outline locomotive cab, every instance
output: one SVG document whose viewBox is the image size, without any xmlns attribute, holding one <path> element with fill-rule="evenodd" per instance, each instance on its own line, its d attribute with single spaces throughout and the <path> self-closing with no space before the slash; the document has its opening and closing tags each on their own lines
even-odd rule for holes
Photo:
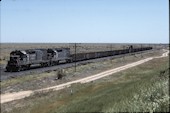
<svg viewBox="0 0 170 113">
<path fill-rule="evenodd" d="M 48 58 L 51 62 L 51 64 L 58 64 L 60 62 L 71 62 L 70 51 L 70 49 L 68 48 L 53 48 L 55 49 L 50 49 L 46 50 L 48 51 Z"/>
<path fill-rule="evenodd" d="M 6 69 L 8 71 L 20 71 L 21 65 L 24 64 L 22 63 L 26 61 L 26 56 L 20 51 L 12 51 L 10 54 L 10 58 L 7 64 Z"/>
</svg>

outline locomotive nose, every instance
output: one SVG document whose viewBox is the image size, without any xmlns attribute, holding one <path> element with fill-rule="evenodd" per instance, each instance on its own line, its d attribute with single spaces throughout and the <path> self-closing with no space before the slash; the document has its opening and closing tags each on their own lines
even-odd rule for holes
<svg viewBox="0 0 170 113">
<path fill-rule="evenodd" d="M 9 61 L 8 62 L 6 67 L 6 71 L 12 71 L 16 70 L 16 67 L 18 67 L 19 61 L 19 56 L 11 56 Z"/>
</svg>

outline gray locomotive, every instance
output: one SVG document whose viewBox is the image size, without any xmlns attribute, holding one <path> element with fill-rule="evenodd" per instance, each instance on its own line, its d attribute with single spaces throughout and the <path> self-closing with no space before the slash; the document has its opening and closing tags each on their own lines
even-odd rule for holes
<svg viewBox="0 0 170 113">
<path fill-rule="evenodd" d="M 41 67 L 45 67 L 59 64 L 61 62 L 67 62 L 65 63 L 80 61 L 85 60 L 98 58 L 110 56 L 119 55 L 124 54 L 131 53 L 148 50 L 152 49 L 152 47 L 133 48 L 133 46 L 129 46 L 128 48 L 120 50 L 105 51 L 97 52 L 82 53 L 74 54 L 70 54 L 70 48 L 62 48 L 44 49 L 36 49 L 24 50 L 20 50 L 12 51 L 10 54 L 10 59 L 7 64 L 6 69 L 8 71 L 18 71 L 30 69 L 30 67 L 36 65 L 40 65 Z"/>
<path fill-rule="evenodd" d="M 71 62 L 70 51 L 70 49 L 68 48 L 57 48 L 55 49 L 36 49 L 24 50 L 20 50 L 12 51 L 10 54 L 10 59 L 7 64 L 6 69 L 8 71 L 19 71 L 28 69 L 32 66 L 39 65 L 43 67 L 54 65 L 55 65 L 62 61 L 63 62 Z"/>
</svg>

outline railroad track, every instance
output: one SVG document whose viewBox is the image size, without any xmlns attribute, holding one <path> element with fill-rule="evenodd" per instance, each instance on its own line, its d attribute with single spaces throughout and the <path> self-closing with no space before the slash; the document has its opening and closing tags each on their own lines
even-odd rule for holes
<svg viewBox="0 0 170 113">
<path fill-rule="evenodd" d="M 6 70 L 4 68 L 0 70 L 0 72 L 1 76 L 0 81 L 7 80 L 12 78 L 21 77 L 19 76 L 24 76 L 34 73 L 41 73 L 49 71 L 57 70 L 58 69 L 62 69 L 75 66 L 75 62 L 71 62 L 73 63 L 62 63 L 58 65 L 49 67 L 32 67 L 31 69 L 23 71 L 17 72 L 6 72 Z M 132 53 L 124 54 L 112 56 L 100 58 L 87 60 L 83 61 L 76 62 L 76 65 L 80 65 L 89 63 L 101 61 L 110 59 L 124 57 L 124 56 L 128 56 L 136 54 L 140 54 L 143 53 L 141 54 L 147 53 L 152 51 L 154 50 L 145 50 L 147 51 L 143 51 Z"/>
</svg>

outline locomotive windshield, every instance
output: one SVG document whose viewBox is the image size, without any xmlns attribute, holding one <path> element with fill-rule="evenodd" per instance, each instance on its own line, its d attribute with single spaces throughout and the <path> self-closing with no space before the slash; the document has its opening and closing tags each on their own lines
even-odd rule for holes
<svg viewBox="0 0 170 113">
<path fill-rule="evenodd" d="M 18 59 L 20 57 L 18 56 L 10 56 L 10 61 L 14 61 Z"/>
</svg>

